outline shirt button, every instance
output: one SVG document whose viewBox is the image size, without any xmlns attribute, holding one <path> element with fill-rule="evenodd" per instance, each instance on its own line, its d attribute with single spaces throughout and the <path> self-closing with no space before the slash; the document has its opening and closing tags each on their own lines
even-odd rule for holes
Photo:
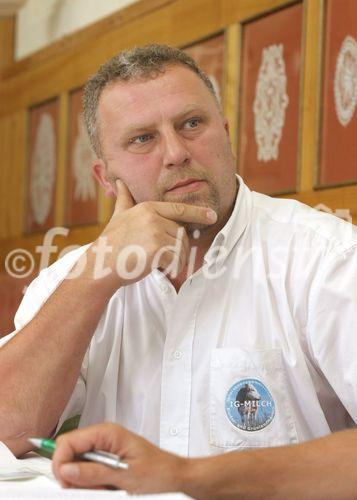
<svg viewBox="0 0 357 500">
<path fill-rule="evenodd" d="M 174 359 L 178 360 L 182 358 L 183 354 L 182 351 L 178 350 L 175 350 L 173 354 Z"/>
<path fill-rule="evenodd" d="M 170 426 L 169 432 L 171 436 L 177 436 L 179 433 L 179 429 L 177 427 L 173 426 L 171 428 Z"/>
<path fill-rule="evenodd" d="M 163 293 L 164 292 L 165 294 L 169 293 L 169 287 L 166 285 L 161 285 L 161 289 Z"/>
</svg>

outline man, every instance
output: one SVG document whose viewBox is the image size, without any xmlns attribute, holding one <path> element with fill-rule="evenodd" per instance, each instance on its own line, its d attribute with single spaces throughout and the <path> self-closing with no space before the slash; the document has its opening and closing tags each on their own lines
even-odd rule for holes
<svg viewBox="0 0 357 500">
<path fill-rule="evenodd" d="M 210 82 L 187 55 L 166 46 L 147 46 L 123 53 L 105 64 L 89 82 L 85 92 L 85 113 L 89 134 L 98 157 L 93 166 L 94 174 L 109 195 L 117 198 L 113 217 L 96 242 L 69 254 L 42 273 L 25 297 L 16 318 L 17 330 L 0 350 L 0 438 L 18 455 L 29 449 L 27 438 L 32 435 L 51 435 L 80 416 L 80 427 L 106 420 L 117 422 L 162 448 L 184 457 L 220 454 L 225 451 L 278 446 L 305 442 L 355 425 L 357 410 L 353 333 L 357 325 L 356 305 L 357 235 L 351 225 L 291 200 L 276 200 L 250 191 L 241 178 L 236 177 L 228 130 Z M 326 451 L 318 441 L 295 447 L 243 454 L 247 466 L 275 458 L 269 473 L 277 473 L 286 456 L 300 458 L 302 453 L 323 460 Z M 334 466 L 340 462 L 337 451 L 349 441 L 350 433 L 340 433 L 325 439 L 335 452 Z M 276 479 L 260 471 L 262 480 L 276 487 Z"/>
</svg>

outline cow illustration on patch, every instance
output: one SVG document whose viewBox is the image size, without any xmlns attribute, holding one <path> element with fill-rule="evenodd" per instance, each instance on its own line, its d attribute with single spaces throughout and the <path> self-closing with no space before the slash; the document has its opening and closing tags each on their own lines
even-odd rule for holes
<svg viewBox="0 0 357 500">
<path fill-rule="evenodd" d="M 260 381 L 256 379 L 244 379 L 235 383 L 229 390 L 226 397 L 225 406 L 227 415 L 232 424 L 242 430 L 247 431 L 256 431 L 262 429 L 271 423 L 275 414 L 275 404 L 272 396 L 266 386 Z"/>
</svg>

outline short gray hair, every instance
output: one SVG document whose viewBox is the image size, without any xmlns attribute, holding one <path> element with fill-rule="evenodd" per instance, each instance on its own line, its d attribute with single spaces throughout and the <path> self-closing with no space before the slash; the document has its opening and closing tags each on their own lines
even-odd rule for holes
<svg viewBox="0 0 357 500">
<path fill-rule="evenodd" d="M 168 66 L 178 65 L 182 65 L 187 67 L 195 73 L 204 83 L 217 102 L 218 107 L 220 107 L 220 103 L 210 79 L 208 77 L 188 54 L 181 50 L 167 45 L 151 44 L 137 47 L 121 52 L 113 57 L 100 67 L 98 71 L 89 79 L 84 88 L 83 102 L 84 112 L 84 117 L 91 144 L 98 157 L 102 155 L 100 142 L 97 111 L 100 97 L 105 87 L 111 82 L 137 80 L 153 78 L 166 70 Z"/>
</svg>

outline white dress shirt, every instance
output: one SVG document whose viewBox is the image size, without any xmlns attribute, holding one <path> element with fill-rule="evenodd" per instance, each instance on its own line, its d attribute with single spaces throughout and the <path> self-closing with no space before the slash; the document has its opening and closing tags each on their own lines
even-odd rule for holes
<svg viewBox="0 0 357 500">
<path fill-rule="evenodd" d="M 252 191 L 238 177 L 240 186 L 234 210 L 227 224 L 216 237 L 201 269 L 185 282 L 178 293 L 167 278 L 158 269 L 139 282 L 118 290 L 109 301 L 99 322 L 83 363 L 80 377 L 59 424 L 74 415 L 81 414 L 80 426 L 108 420 L 117 422 L 163 448 L 182 455 L 198 456 L 245 448 L 274 446 L 305 441 L 354 425 L 357 418 L 357 229 L 332 215 L 319 212 L 293 200 L 275 199 Z M 16 332 L 26 324 L 63 279 L 73 264 L 89 246 L 71 252 L 43 272 L 29 287 L 15 318 Z M 250 391 L 249 399 L 239 400 L 240 390 Z"/>
</svg>

